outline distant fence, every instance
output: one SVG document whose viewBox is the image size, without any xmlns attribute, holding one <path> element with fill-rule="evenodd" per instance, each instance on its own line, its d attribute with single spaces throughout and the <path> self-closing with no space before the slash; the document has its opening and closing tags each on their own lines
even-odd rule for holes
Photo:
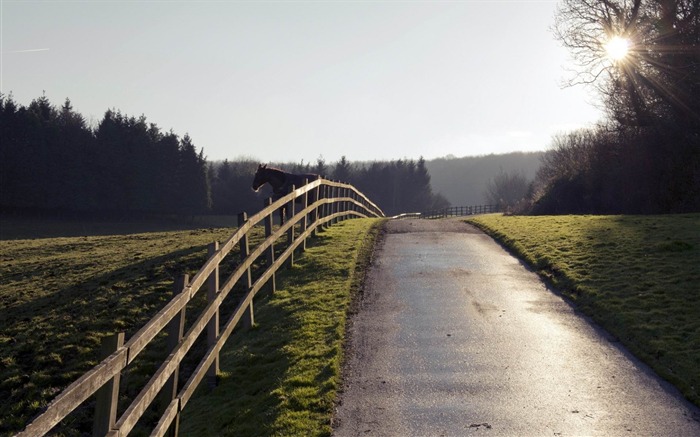
<svg viewBox="0 0 700 437">
<path fill-rule="evenodd" d="M 93 435 L 127 436 L 155 399 L 165 399 L 165 409 L 151 435 L 161 436 L 167 433 L 177 435 L 180 413 L 205 377 L 213 383 L 219 370 L 219 352 L 241 320 L 249 327 L 254 323 L 254 296 L 266 285 L 274 293 L 276 272 L 284 265 L 292 266 L 295 250 L 305 250 L 307 239 L 319 229 L 345 219 L 356 217 L 384 217 L 382 210 L 351 185 L 320 179 L 293 190 L 277 201 L 266 200 L 264 209 L 248 219 L 245 213 L 239 215 L 239 228 L 222 246 L 217 242 L 209 244 L 209 259 L 191 279 L 185 274 L 174 283 L 175 296 L 144 326 L 125 343 L 124 332 L 108 337 L 103 342 L 103 354 L 106 358 L 59 394 L 18 436 L 36 436 L 46 434 L 86 400 L 96 394 Z M 119 396 L 120 375 L 163 330 L 167 333 L 168 356 L 124 412 L 118 417 L 117 405 Z M 179 366 L 206 327 L 207 350 L 182 388 L 178 390 Z M 188 330 L 184 333 L 186 306 L 207 283 L 207 304 Z M 240 280 L 245 291 L 226 323 L 222 327 L 219 319 L 222 303 Z M 221 286 L 219 283 L 219 266 L 232 252 L 241 258 L 239 264 Z M 265 240 L 251 251 L 249 247 L 249 235 L 253 227 L 262 223 L 265 229 Z M 285 223 L 277 228 L 273 227 L 273 213 L 284 206 L 287 210 Z M 265 257 L 265 269 L 256 279 L 251 276 L 251 268 L 256 260 Z M 279 243 L 287 247 L 276 257 L 275 245 Z M 234 250 L 238 245 L 240 252 Z"/>
<path fill-rule="evenodd" d="M 420 214 L 420 218 L 427 219 L 441 218 L 457 216 L 464 216 L 478 214 L 482 214 L 500 212 L 500 209 L 498 205 L 480 205 L 476 206 L 465 206 L 451 207 L 435 210 L 424 212 Z"/>
<path fill-rule="evenodd" d="M 419 213 L 405 213 L 390 217 L 394 219 L 419 218 L 424 219 L 428 219 L 443 218 L 457 216 L 464 216 L 478 214 L 482 214 L 500 212 L 500 209 L 498 205 L 480 205 L 476 206 L 465 206 L 451 207 Z"/>
</svg>

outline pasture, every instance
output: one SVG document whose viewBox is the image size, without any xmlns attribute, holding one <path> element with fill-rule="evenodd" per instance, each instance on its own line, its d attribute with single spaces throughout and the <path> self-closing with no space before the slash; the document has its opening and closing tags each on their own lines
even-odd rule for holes
<svg viewBox="0 0 700 437">
<path fill-rule="evenodd" d="M 489 215 L 472 218 L 467 221 L 477 225 L 523 260 L 587 315 L 614 336 L 634 354 L 653 368 L 658 374 L 672 383 L 691 401 L 700 406 L 700 214 L 656 216 L 513 216 Z"/>
<path fill-rule="evenodd" d="M 0 435 L 17 432 L 63 388 L 97 363 L 101 337 L 118 331 L 125 331 L 127 339 L 157 312 L 170 298 L 174 277 L 184 273 L 193 274 L 206 260 L 207 244 L 215 240 L 224 240 L 233 232 L 231 227 L 167 232 L 4 241 L 0 253 L 0 305 L 3 309 L 0 317 Z M 293 271 L 294 278 L 323 281 L 313 285 L 313 296 L 324 293 L 342 296 L 348 303 L 356 259 L 367 236 L 378 220 L 351 220 L 328 229 L 312 240 L 308 256 L 300 257 Z M 260 305 L 256 313 L 256 327 L 248 332 L 255 337 L 269 329 L 283 330 L 288 341 L 307 336 L 307 329 L 316 330 L 316 324 L 293 324 L 289 321 L 300 316 L 296 312 L 287 319 L 266 316 L 266 305 Z M 334 325 L 319 333 L 323 343 L 339 354 L 344 322 L 337 322 L 342 301 L 332 308 L 317 303 L 314 309 L 330 310 L 309 317 L 315 319 L 332 316 Z M 71 415 L 57 428 L 61 435 L 78 435 L 91 432 L 90 408 L 84 408 Z M 154 369 L 147 362 L 123 376 L 126 387 L 142 385 Z M 303 264 L 335 266 L 334 272 L 342 275 L 343 290 L 338 288 L 339 278 L 304 272 Z M 317 414 L 312 421 L 325 430 L 331 411 L 327 401 L 306 400 L 312 404 L 323 404 L 328 411 L 320 423 Z M 318 246 L 337 249 L 329 254 L 330 259 L 313 261 L 312 255 Z M 261 353 L 269 359 L 281 347 L 280 343 L 263 343 Z M 283 288 L 288 273 L 278 275 L 278 297 L 291 293 Z M 302 307 L 298 300 L 306 285 L 296 284 L 295 293 L 287 299 Z M 319 359 L 302 354 L 294 360 L 306 367 L 307 360 L 321 366 Z M 337 363 L 321 372 L 331 380 L 337 377 Z M 324 384 L 323 399 L 332 399 L 334 383 Z M 227 380 L 227 373 L 238 374 L 227 369 L 223 357 L 222 382 Z M 269 373 L 265 376 L 275 383 L 280 382 L 281 375 Z M 285 396 L 296 405 L 295 394 Z M 312 348 L 304 346 L 302 352 L 311 352 Z M 269 392 L 260 396 L 276 396 Z"/>
</svg>

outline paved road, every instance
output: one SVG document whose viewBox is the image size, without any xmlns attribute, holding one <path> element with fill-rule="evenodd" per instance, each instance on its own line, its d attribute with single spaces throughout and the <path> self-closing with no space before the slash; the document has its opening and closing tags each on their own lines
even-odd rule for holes
<svg viewBox="0 0 700 437">
<path fill-rule="evenodd" d="M 468 225 L 455 221 L 406 220 L 388 222 L 388 230 L 371 270 L 360 307 L 352 326 L 345 387 L 335 419 L 335 436 L 461 436 L 465 435 L 572 436 L 700 436 L 700 412 L 605 334 L 578 315 L 563 300 L 548 290 L 539 279 L 488 237 Z"/>
</svg>

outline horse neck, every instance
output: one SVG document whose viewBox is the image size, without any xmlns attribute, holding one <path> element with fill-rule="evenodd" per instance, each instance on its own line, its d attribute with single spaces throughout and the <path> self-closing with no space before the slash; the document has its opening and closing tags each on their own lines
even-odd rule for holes
<svg viewBox="0 0 700 437">
<path fill-rule="evenodd" d="M 269 168 L 270 169 L 266 169 L 267 173 L 267 178 L 274 191 L 276 191 L 280 189 L 284 186 L 286 179 L 285 173 L 282 170 Z"/>
</svg>

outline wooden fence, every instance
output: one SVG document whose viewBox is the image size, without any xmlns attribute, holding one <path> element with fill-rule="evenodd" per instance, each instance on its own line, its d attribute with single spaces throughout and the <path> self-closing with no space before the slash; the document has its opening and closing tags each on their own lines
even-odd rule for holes
<svg viewBox="0 0 700 437">
<path fill-rule="evenodd" d="M 465 206 L 451 207 L 420 213 L 420 218 L 430 219 L 457 216 L 464 216 L 478 214 L 482 214 L 500 212 L 500 209 L 498 205 L 479 205 L 477 206 Z"/>
<path fill-rule="evenodd" d="M 43 436 L 91 396 L 96 395 L 93 435 L 127 436 L 156 397 L 167 397 L 165 410 L 151 435 L 177 434 L 180 414 L 201 382 L 206 379 L 214 383 L 219 369 L 219 352 L 240 321 L 249 326 L 254 322 L 254 296 L 266 285 L 274 292 L 275 273 L 282 265 L 292 265 L 295 250 L 304 250 L 307 239 L 319 229 L 345 219 L 356 217 L 384 217 L 384 212 L 351 185 L 321 179 L 298 188 L 276 201 L 267 199 L 263 210 L 248 219 L 244 213 L 239 216 L 239 228 L 222 246 L 216 241 L 209 246 L 209 259 L 191 279 L 186 275 L 177 280 L 174 288 L 177 294 L 153 318 L 125 343 L 124 332 L 108 337 L 103 343 L 103 353 L 106 358 L 59 394 L 18 436 Z M 118 417 L 117 405 L 121 372 L 128 367 L 147 346 L 163 331 L 167 332 L 168 356 L 124 412 Z M 207 350 L 185 384 L 178 390 L 179 367 L 183 359 L 206 327 Z M 186 306 L 206 283 L 208 304 L 184 333 Z M 219 321 L 220 307 L 238 281 L 242 281 L 245 293 L 224 325 Z M 219 266 L 239 246 L 241 261 L 223 284 L 219 284 Z M 249 234 L 253 227 L 263 223 L 266 239 L 251 251 L 249 245 Z M 287 210 L 285 224 L 273 228 L 273 213 L 284 206 Z M 253 281 L 251 270 L 254 262 L 264 256 L 266 269 Z M 276 258 L 275 244 L 286 244 L 286 248 Z"/>
</svg>

